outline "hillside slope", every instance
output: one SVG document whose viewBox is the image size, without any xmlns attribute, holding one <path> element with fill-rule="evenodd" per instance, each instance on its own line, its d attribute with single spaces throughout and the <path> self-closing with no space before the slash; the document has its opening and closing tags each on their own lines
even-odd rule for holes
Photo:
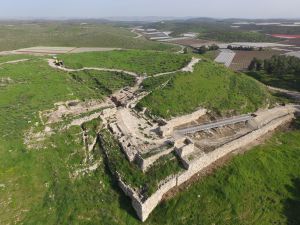
<svg viewBox="0 0 300 225">
<path fill-rule="evenodd" d="M 270 95 L 264 86 L 255 80 L 243 74 L 235 73 L 224 67 L 208 61 L 202 61 L 195 67 L 195 71 L 192 73 L 179 73 L 171 79 L 167 86 L 162 89 L 157 89 L 141 101 L 138 105 L 139 108 L 146 107 L 150 110 L 152 114 L 166 118 L 190 113 L 194 111 L 199 107 L 204 107 L 221 114 L 231 114 L 252 112 L 258 109 L 258 108 L 267 106 L 271 99 Z"/>
</svg>

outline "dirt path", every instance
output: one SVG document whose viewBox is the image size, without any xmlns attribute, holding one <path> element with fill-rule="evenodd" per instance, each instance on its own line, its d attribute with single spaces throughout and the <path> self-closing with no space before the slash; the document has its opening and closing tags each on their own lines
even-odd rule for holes
<svg viewBox="0 0 300 225">
<path fill-rule="evenodd" d="M 178 72 L 192 72 L 194 71 L 194 67 L 197 63 L 201 61 L 201 59 L 193 57 L 191 61 L 190 60 L 189 64 L 182 68 L 182 69 L 174 71 L 167 72 L 161 73 L 156 74 L 151 77 L 157 77 L 167 75 L 174 74 Z M 146 78 L 148 78 L 147 76 Z"/>
<path fill-rule="evenodd" d="M 124 70 L 116 69 L 105 68 L 91 67 L 84 67 L 80 69 L 72 69 L 59 66 L 56 66 L 53 59 L 48 59 L 48 62 L 49 66 L 53 68 L 62 70 L 68 72 L 76 72 L 88 70 L 104 71 L 111 72 L 118 72 L 127 74 L 131 76 L 138 77 L 140 76 L 136 73 Z"/>
<path fill-rule="evenodd" d="M 287 90 L 285 89 L 278 88 L 269 86 L 267 86 L 269 90 L 274 91 L 280 92 L 285 94 L 291 97 L 296 100 L 296 101 L 300 103 L 300 92 Z"/>
<path fill-rule="evenodd" d="M 133 29 L 130 31 L 138 36 L 133 37 L 136 39 L 143 37 L 143 35 L 135 31 L 137 30 Z"/>
<path fill-rule="evenodd" d="M 77 72 L 87 70 L 105 71 L 110 72 L 118 72 L 128 74 L 128 75 L 141 78 L 141 76 L 134 72 L 118 69 L 105 68 L 93 67 L 84 67 L 80 69 L 72 69 L 59 66 L 56 66 L 53 59 L 48 59 L 48 63 L 50 67 L 68 72 Z M 179 70 L 161 73 L 156 74 L 150 77 L 157 77 L 165 75 L 173 74 L 179 72 L 192 72 L 194 71 L 194 67 L 201 59 L 193 57 L 189 64 Z M 144 77 L 147 78 L 149 78 L 148 77 Z"/>
<path fill-rule="evenodd" d="M 29 61 L 29 59 L 21 59 L 19 60 L 8 61 L 6 62 L 0 63 L 0 67 L 1 65 L 10 64 L 16 64 L 22 62 Z"/>
</svg>

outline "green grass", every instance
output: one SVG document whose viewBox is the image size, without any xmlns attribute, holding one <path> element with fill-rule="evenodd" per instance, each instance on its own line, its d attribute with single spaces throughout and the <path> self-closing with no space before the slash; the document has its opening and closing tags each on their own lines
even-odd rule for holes
<svg viewBox="0 0 300 225">
<path fill-rule="evenodd" d="M 67 22 L 43 22 L 21 23 L 10 21 L 12 22 L 0 22 L 0 51 L 12 50 L 29 47 L 40 46 L 54 46 L 77 47 L 111 47 L 133 49 L 147 49 L 167 51 L 178 51 L 178 47 L 170 45 L 149 41 L 145 39 L 135 39 L 135 35 L 126 29 L 110 25 L 93 23 L 86 25 L 80 25 L 80 22 L 69 23 Z M 6 26 L 8 25 L 14 25 L 12 26 Z"/>
<path fill-rule="evenodd" d="M 23 55 L 3 55 L 1 56 L 0 54 L 0 64 L 3 63 L 16 60 L 25 59 L 31 59 L 34 57 L 30 55 L 25 55 L 21 54 Z"/>
<path fill-rule="evenodd" d="M 64 192 L 64 188 L 68 188 L 69 183 L 73 182 L 69 177 L 69 173 L 80 167 L 84 156 L 81 130 L 78 126 L 65 132 L 59 132 L 42 142 L 44 148 L 28 150 L 23 141 L 27 131 L 38 121 L 38 111 L 53 108 L 55 102 L 78 99 L 102 98 L 116 89 L 132 84 L 132 77 L 121 74 L 102 72 L 90 72 L 68 73 L 50 68 L 45 60 L 34 57 L 31 61 L 19 63 L 15 65 L 2 65 L 0 71 L 0 78 L 9 78 L 13 81 L 0 89 L 0 182 L 6 186 L 0 189 L 0 200 L 2 207 L 0 207 L 0 224 L 5 224 L 24 219 L 29 211 L 38 214 L 34 219 L 39 218 L 39 208 L 46 207 L 44 216 L 48 216 L 49 206 L 47 194 L 54 192 L 58 196 Z M 67 209 L 61 204 L 65 204 L 63 198 L 53 200 L 58 206 L 56 213 L 48 222 L 53 224 L 62 222 L 62 215 Z M 36 129 L 40 129 L 40 124 Z"/>
<path fill-rule="evenodd" d="M 218 113 L 225 114 L 246 113 L 255 111 L 259 108 L 267 105 L 267 103 L 271 101 L 271 97 L 265 87 L 253 79 L 248 77 L 243 74 L 235 73 L 221 66 L 208 61 L 202 61 L 195 67 L 195 71 L 192 73 L 179 73 L 173 78 L 165 88 L 156 90 L 142 100 L 137 106 L 138 108 L 147 107 L 151 112 L 154 115 L 166 118 L 179 115 L 191 113 L 199 107 L 204 107 L 212 110 Z"/>
<path fill-rule="evenodd" d="M 300 91 L 300 76 L 296 74 L 287 74 L 283 76 L 279 76 L 268 74 L 265 72 L 249 72 L 246 74 L 254 78 L 267 85 L 280 88 L 291 90 Z"/>
<path fill-rule="evenodd" d="M 150 77 L 146 79 L 142 82 L 143 89 L 146 91 L 153 91 L 155 89 L 160 87 L 168 81 L 175 75 L 173 74 L 169 74 L 171 75 L 167 75 L 155 77 Z"/>
<path fill-rule="evenodd" d="M 148 75 L 152 75 L 157 73 L 164 72 L 174 71 L 179 69 L 183 67 L 190 61 L 190 57 L 186 55 L 175 54 L 163 52 L 150 51 L 132 50 L 120 50 L 122 51 L 100 52 L 94 52 L 74 54 L 67 54 L 60 57 L 65 62 L 66 67 L 78 69 L 84 67 L 102 67 L 116 69 L 121 69 L 142 74 L 147 73 Z"/>
</svg>

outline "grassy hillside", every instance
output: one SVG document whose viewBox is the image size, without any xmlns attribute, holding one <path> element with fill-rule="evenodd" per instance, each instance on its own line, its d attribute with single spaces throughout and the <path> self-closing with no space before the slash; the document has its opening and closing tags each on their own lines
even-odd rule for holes
<svg viewBox="0 0 300 225">
<path fill-rule="evenodd" d="M 61 56 L 65 63 L 66 67 L 71 68 L 94 67 L 103 67 L 108 68 L 121 69 L 142 74 L 146 72 L 149 76 L 157 73 L 173 71 L 178 70 L 187 65 L 191 58 L 187 55 L 152 51 L 130 50 L 120 50 L 122 51 L 98 52 L 93 52 L 74 54 L 66 54 Z"/>
<path fill-rule="evenodd" d="M 43 142 L 43 147 L 29 150 L 24 143 L 24 138 L 29 137 L 27 133 L 31 127 L 40 129 L 39 111 L 53 108 L 55 102 L 78 99 L 101 98 L 114 90 L 132 84 L 133 78 L 120 74 L 101 72 L 92 72 L 68 73 L 55 70 L 49 67 L 44 59 L 35 58 L 30 61 L 13 65 L 2 65 L 0 71 L 0 141 L 0 200 L 1 204 L 0 211 L 0 224 L 9 224 L 24 219 L 28 211 L 35 210 L 42 202 L 46 201 L 44 207 L 48 206 L 47 194 L 51 194 L 54 187 L 55 203 L 60 204 L 65 200 L 56 194 L 71 181 L 69 176 L 76 168 L 80 168 L 84 154 L 80 127 L 76 127 L 64 132 L 57 132 Z M 58 214 L 63 213 L 62 209 L 57 211 Z M 43 215 L 48 216 L 48 212 Z M 60 224 L 60 219 L 56 222 Z"/>
<path fill-rule="evenodd" d="M 0 51 L 11 50 L 28 47 L 41 46 L 55 46 L 78 47 L 112 47 L 134 49 L 141 49 L 164 50 L 170 51 L 177 50 L 179 47 L 149 41 L 144 39 L 135 39 L 135 35 L 126 29 L 103 24 L 93 24 L 81 25 L 80 22 L 76 23 L 56 22 L 28 22 L 20 23 L 11 21 L 13 22 L 0 22 Z"/>
<path fill-rule="evenodd" d="M 194 73 L 180 73 L 171 79 L 168 85 L 162 89 L 156 90 L 142 100 L 138 105 L 139 108 L 146 107 L 154 114 L 166 118 L 189 113 L 196 110 L 199 107 L 206 107 L 222 114 L 231 113 L 243 113 L 252 112 L 267 105 L 271 98 L 265 87 L 253 79 L 241 74 L 234 73 L 226 68 L 208 61 L 201 61 L 196 67 Z"/>
<path fill-rule="evenodd" d="M 83 168 L 84 153 L 82 139 L 82 133 L 80 127 L 75 127 L 63 132 L 56 132 L 51 136 L 46 138 L 41 148 L 35 149 L 28 149 L 24 143 L 26 132 L 38 122 L 38 111 L 52 108 L 54 102 L 76 99 L 100 98 L 123 86 L 132 84 L 132 78 L 122 74 L 95 72 L 67 73 L 49 68 L 45 60 L 34 57 L 31 61 L 12 65 L 2 65 L 0 71 L 1 84 L 0 92 L 0 224 L 74 224 L 127 225 L 142 224 L 137 219 L 129 201 L 117 187 L 117 185 L 109 172 L 99 151 L 95 152 L 94 158 L 99 161 L 99 169 L 86 175 L 74 176 L 75 171 Z M 237 157 L 223 169 L 219 169 L 216 174 L 196 183 L 173 199 L 161 204 L 144 224 L 148 225 L 169 224 L 258 224 L 299 224 L 299 162 L 300 130 L 279 133 L 266 144 L 242 156 Z M 94 121 L 83 125 L 88 129 L 95 129 L 100 121 Z M 87 134 L 95 136 L 95 130 L 90 130 Z M 205 68 L 205 62 L 199 68 Z M 161 172 L 166 173 L 173 168 Z M 184 74 L 185 78 L 192 76 Z M 3 82 L 2 78 L 8 82 Z"/>
</svg>

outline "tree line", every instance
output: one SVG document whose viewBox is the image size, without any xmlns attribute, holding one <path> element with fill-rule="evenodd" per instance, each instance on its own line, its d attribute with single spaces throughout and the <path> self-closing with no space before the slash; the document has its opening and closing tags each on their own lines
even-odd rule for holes
<svg viewBox="0 0 300 225">
<path fill-rule="evenodd" d="M 250 51 L 254 51 L 255 49 L 254 47 L 250 47 L 249 45 L 249 47 L 245 46 L 235 46 L 229 45 L 228 44 L 227 49 L 234 50 Z M 264 49 L 260 47 L 259 50 L 261 51 Z"/>
<path fill-rule="evenodd" d="M 248 70 L 253 71 L 261 71 L 263 70 L 269 74 L 272 74 L 278 76 L 282 76 L 286 74 L 289 74 L 300 75 L 300 59 L 296 57 L 292 56 L 276 55 L 277 56 L 273 56 L 269 59 L 263 60 L 255 58 L 252 60 L 248 68 Z"/>
<path fill-rule="evenodd" d="M 198 48 L 196 48 L 194 49 L 194 53 L 200 54 L 204 54 L 208 51 L 212 51 L 220 49 L 219 48 L 219 46 L 214 44 L 210 46 L 208 46 L 204 45 Z"/>
</svg>

